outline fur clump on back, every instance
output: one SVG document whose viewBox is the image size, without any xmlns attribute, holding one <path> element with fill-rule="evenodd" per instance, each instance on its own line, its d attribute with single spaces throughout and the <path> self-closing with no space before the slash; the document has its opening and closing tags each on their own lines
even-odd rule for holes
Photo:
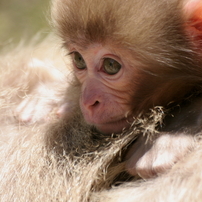
<svg viewBox="0 0 202 202">
<path fill-rule="evenodd" d="M 64 119 L 58 126 L 58 123 L 50 126 L 44 125 L 40 127 L 34 128 L 30 131 L 30 127 L 21 127 L 17 132 L 21 134 L 15 136 L 9 143 L 1 145 L 1 157 L 2 163 L 0 173 L 1 201 L 62 201 L 70 201 L 74 202 L 79 201 L 87 202 L 93 192 L 109 189 L 114 184 L 121 183 L 121 181 L 134 179 L 124 172 L 124 164 L 122 161 L 122 154 L 121 150 L 127 147 L 136 137 L 142 131 L 135 127 L 128 133 L 120 135 L 116 137 L 98 137 L 86 126 L 78 124 L 79 120 L 64 123 Z M 50 127 L 50 131 L 45 131 L 47 127 Z M 54 145 L 52 142 L 52 134 L 54 137 Z"/>
</svg>

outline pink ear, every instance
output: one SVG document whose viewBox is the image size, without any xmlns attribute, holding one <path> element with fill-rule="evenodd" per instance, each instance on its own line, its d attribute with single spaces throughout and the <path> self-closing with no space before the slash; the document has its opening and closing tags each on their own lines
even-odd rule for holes
<svg viewBox="0 0 202 202">
<path fill-rule="evenodd" d="M 189 35 L 192 39 L 195 44 L 200 43 L 198 44 L 201 48 L 202 32 L 202 0 L 187 0 L 184 6 L 184 12 L 187 23 L 186 22 L 186 27 Z"/>
</svg>

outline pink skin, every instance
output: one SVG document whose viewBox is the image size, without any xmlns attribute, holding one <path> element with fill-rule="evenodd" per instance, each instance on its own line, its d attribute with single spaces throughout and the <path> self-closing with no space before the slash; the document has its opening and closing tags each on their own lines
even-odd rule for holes
<svg viewBox="0 0 202 202">
<path fill-rule="evenodd" d="M 124 62 L 120 56 L 113 51 L 108 48 L 102 46 L 98 44 L 95 44 L 90 46 L 87 50 L 80 49 L 77 47 L 72 48 L 70 52 L 79 52 L 82 56 L 86 64 L 87 68 L 83 69 L 78 69 L 75 65 L 75 74 L 78 79 L 82 85 L 82 93 L 80 99 L 80 106 L 85 119 L 89 124 L 93 125 L 102 132 L 107 133 L 117 133 L 121 132 L 123 128 L 127 128 L 130 124 L 128 121 L 129 117 L 126 116 L 130 110 L 131 96 L 129 91 L 124 90 L 131 88 L 131 82 L 134 76 L 134 69 L 130 68 L 128 64 Z M 103 69 L 103 58 L 111 58 L 119 62 L 122 66 L 120 70 L 117 74 L 113 75 L 108 75 Z M 74 57 L 74 54 L 71 56 Z"/>
</svg>

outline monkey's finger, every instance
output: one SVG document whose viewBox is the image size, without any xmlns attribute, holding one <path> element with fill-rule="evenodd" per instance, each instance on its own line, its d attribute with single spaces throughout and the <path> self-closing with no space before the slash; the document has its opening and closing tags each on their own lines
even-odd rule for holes
<svg viewBox="0 0 202 202">
<path fill-rule="evenodd" d="M 150 176 L 149 177 L 154 175 L 154 173 L 149 173 L 152 172 L 151 166 L 152 164 L 152 153 L 147 151 L 151 150 L 150 149 L 150 144 L 148 143 L 147 145 L 143 143 L 146 140 L 142 140 L 145 138 L 139 138 L 132 146 L 126 156 L 127 161 L 126 162 L 126 168 L 128 172 L 132 175 L 138 175 L 145 178 L 148 176 Z"/>
<path fill-rule="evenodd" d="M 30 116 L 32 113 L 34 108 L 29 106 L 31 105 L 35 105 L 36 100 L 29 97 L 28 97 L 22 101 L 17 107 L 14 112 L 14 116 L 21 122 L 29 122 L 31 120 L 31 116 Z"/>
</svg>

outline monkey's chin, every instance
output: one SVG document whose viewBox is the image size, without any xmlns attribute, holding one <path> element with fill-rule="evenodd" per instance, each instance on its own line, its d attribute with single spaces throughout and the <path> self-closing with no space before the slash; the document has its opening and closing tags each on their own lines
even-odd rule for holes
<svg viewBox="0 0 202 202">
<path fill-rule="evenodd" d="M 120 133 L 124 130 L 123 129 L 129 128 L 131 124 L 128 122 L 126 118 L 123 119 L 118 121 L 112 122 L 101 124 L 96 124 L 94 125 L 98 131 L 99 131 L 105 134 Z"/>
</svg>

